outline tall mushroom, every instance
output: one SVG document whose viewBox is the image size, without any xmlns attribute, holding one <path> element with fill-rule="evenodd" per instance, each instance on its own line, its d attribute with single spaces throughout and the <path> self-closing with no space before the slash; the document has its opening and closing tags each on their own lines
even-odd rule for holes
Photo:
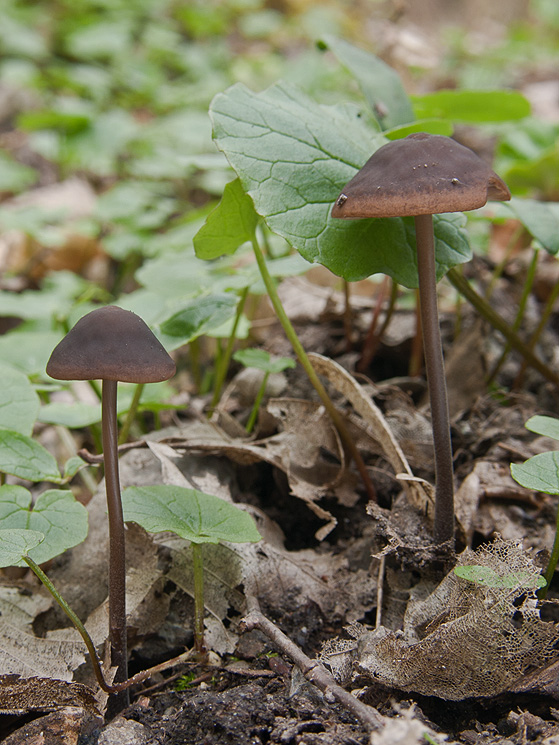
<svg viewBox="0 0 559 745">
<path fill-rule="evenodd" d="M 85 380 L 102 379 L 102 432 L 105 478 L 109 523 L 109 621 L 112 665 L 118 667 L 114 682 L 121 682 L 127 678 L 126 616 L 125 599 L 125 538 L 119 479 L 117 437 L 117 381 L 141 384 L 168 380 L 175 372 L 175 363 L 141 318 L 133 313 L 114 306 L 107 306 L 93 311 L 82 317 L 54 349 L 46 367 L 47 374 L 53 378 L 64 380 Z"/>
<path fill-rule="evenodd" d="M 423 333 L 425 360 L 431 409 L 435 459 L 436 489 L 434 536 L 438 544 L 454 540 L 454 493 L 452 455 L 447 397 L 436 297 L 436 271 L 432 214 L 473 210 L 482 206 L 490 199 L 507 201 L 511 195 L 507 185 L 474 152 L 446 136 L 416 133 L 391 142 L 377 150 L 358 173 L 346 185 L 338 197 L 331 213 L 334 218 L 381 218 L 413 216 L 415 221 L 421 321 Z"/>
</svg>

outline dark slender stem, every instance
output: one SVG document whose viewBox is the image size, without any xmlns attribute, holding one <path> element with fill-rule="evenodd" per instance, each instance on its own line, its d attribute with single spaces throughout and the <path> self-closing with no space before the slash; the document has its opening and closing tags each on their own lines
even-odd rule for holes
<svg viewBox="0 0 559 745">
<path fill-rule="evenodd" d="M 421 320 L 426 370 L 430 401 L 434 446 L 436 483 L 434 529 L 434 537 L 437 544 L 454 540 L 454 492 L 452 450 L 450 434 L 450 425 L 437 303 L 436 280 L 433 223 L 431 215 L 415 216 Z"/>
<path fill-rule="evenodd" d="M 127 649 L 125 593 L 125 534 L 120 490 L 118 458 L 117 389 L 117 381 L 104 380 L 102 392 L 102 425 L 105 480 L 109 525 L 109 636 L 111 647 L 111 664 L 118 668 L 113 682 L 120 683 L 127 679 Z M 124 698 L 117 708 L 124 708 L 129 700 L 127 691 L 117 695 Z"/>
</svg>

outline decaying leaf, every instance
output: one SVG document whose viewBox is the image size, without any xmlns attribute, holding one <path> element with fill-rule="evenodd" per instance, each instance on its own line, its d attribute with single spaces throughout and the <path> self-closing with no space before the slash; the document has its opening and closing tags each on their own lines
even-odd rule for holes
<svg viewBox="0 0 559 745">
<path fill-rule="evenodd" d="M 555 624 L 541 620 L 535 592 L 540 572 L 520 544 L 499 539 L 493 543 L 482 547 L 477 551 L 466 550 L 459 558 L 460 565 L 486 567 L 503 582 L 477 583 L 458 578 L 454 572 L 450 572 L 430 596 L 416 603 L 409 602 L 402 631 L 392 631 L 382 626 L 372 632 L 356 626 L 350 629 L 351 641 L 334 640 L 323 650 L 322 659 L 342 677 L 350 667 L 356 672 L 398 689 L 451 700 L 460 700 L 471 697 L 490 697 L 511 689 L 528 670 L 545 666 L 558 657 L 559 627 Z"/>
<path fill-rule="evenodd" d="M 5 714 L 17 714 L 32 711 L 51 711 L 68 706 L 81 707 L 93 713 L 98 713 L 97 704 L 92 690 L 88 687 L 79 683 L 72 683 L 47 677 L 33 677 L 25 678 L 15 674 L 5 674 L 0 676 L 0 713 Z"/>
<path fill-rule="evenodd" d="M 345 467 L 343 451 L 336 432 L 322 406 L 311 402 L 292 399 L 273 399 L 268 404 L 268 410 L 282 422 L 282 431 L 275 435 L 258 440 L 249 440 L 239 437 L 232 437 L 214 422 L 194 422 L 181 430 L 178 436 L 166 438 L 165 442 L 179 450 L 199 451 L 223 455 L 243 464 L 265 461 L 286 473 L 291 491 L 297 497 L 305 501 L 315 514 L 328 523 L 318 531 L 317 537 L 322 539 L 332 530 L 336 522 L 332 515 L 316 502 L 326 495 L 334 494 L 344 503 L 355 503 L 357 496 Z M 330 458 L 324 457 L 324 452 L 330 453 Z"/>
<path fill-rule="evenodd" d="M 356 380 L 341 366 L 329 358 L 314 353 L 309 355 L 312 365 L 318 373 L 324 375 L 335 388 L 346 397 L 356 411 L 363 419 L 366 425 L 366 429 L 372 439 L 380 445 L 384 455 L 401 481 L 409 501 L 420 512 L 432 515 L 434 506 L 433 489 L 428 483 L 415 477 L 391 429 L 379 408 L 375 405 L 370 396 L 363 392 L 362 388 Z"/>
<path fill-rule="evenodd" d="M 71 680 L 73 671 L 84 662 L 86 649 L 83 641 L 55 640 L 35 637 L 8 623 L 0 622 L 0 667 L 4 673 L 12 673 L 27 677 L 50 677 L 67 681 Z"/>
</svg>

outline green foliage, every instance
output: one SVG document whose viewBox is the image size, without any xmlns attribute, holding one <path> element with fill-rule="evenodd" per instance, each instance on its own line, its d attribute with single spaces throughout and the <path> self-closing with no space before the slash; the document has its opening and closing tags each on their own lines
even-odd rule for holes
<svg viewBox="0 0 559 745">
<path fill-rule="evenodd" d="M 254 368 L 263 371 L 268 374 L 279 373 L 286 369 L 295 367 L 295 360 L 286 357 L 272 358 L 270 354 L 263 349 L 259 348 L 245 348 L 234 353 L 233 358 L 248 368 Z"/>
<path fill-rule="evenodd" d="M 473 583 L 492 588 L 507 589 L 514 589 L 519 587 L 523 587 L 535 590 L 546 586 L 546 581 L 544 577 L 540 575 L 535 577 L 533 573 L 525 572 L 517 572 L 510 574 L 501 576 L 494 570 L 489 567 L 477 565 L 467 565 L 455 567 L 454 572 L 456 575 Z"/>
<path fill-rule="evenodd" d="M 41 532 L 27 529 L 2 529 L 0 532 L 0 567 L 21 566 L 26 566 L 22 557 L 26 555 L 32 550 L 39 546 L 45 537 Z"/>
<path fill-rule="evenodd" d="M 129 487 L 123 490 L 122 497 L 124 520 L 136 522 L 149 532 L 171 531 L 183 538 L 195 543 L 217 543 L 222 540 L 235 543 L 256 542 L 261 538 L 250 515 L 246 512 L 218 497 L 192 489 L 168 485 L 157 485 L 145 487 Z"/>
<path fill-rule="evenodd" d="M 549 451 L 531 457 L 522 464 L 511 464 L 510 468 L 512 477 L 522 486 L 552 495 L 559 495 L 559 451 Z M 533 416 L 526 423 L 526 427 L 535 433 L 559 440 L 559 420 L 551 417 L 543 416 Z M 558 510 L 555 538 L 551 554 L 545 574 L 546 586 L 539 594 L 544 598 L 553 577 L 559 558 L 559 512 Z"/>
<path fill-rule="evenodd" d="M 4 485 L 0 487 L 0 519 L 3 530 L 22 529 L 37 531 L 44 535 L 44 540 L 37 546 L 29 549 L 29 554 L 36 563 L 41 564 L 62 553 L 69 548 L 77 545 L 83 541 L 87 535 L 88 529 L 87 509 L 76 500 L 69 490 L 48 490 L 40 494 L 32 506 L 32 495 L 28 490 L 20 486 Z"/>
<path fill-rule="evenodd" d="M 16 369 L 0 363 L 0 428 L 14 431 L 22 435 L 30 436 L 39 408 L 39 399 L 27 376 Z"/>
<path fill-rule="evenodd" d="M 293 86 L 279 84 L 259 94 L 255 94 L 239 84 L 215 98 L 210 109 L 216 142 L 236 171 L 244 188 L 253 200 L 256 211 L 263 217 L 270 229 L 284 238 L 309 261 L 320 263 L 348 281 L 359 280 L 378 272 L 387 273 L 400 283 L 412 288 L 418 284 L 413 220 L 396 218 L 373 220 L 343 221 L 330 218 L 330 209 L 339 191 L 375 150 L 385 142 L 369 115 L 354 106 L 328 107 L 317 104 Z M 435 219 L 435 241 L 438 279 L 442 277 L 450 267 L 469 259 L 471 254 L 464 228 L 465 220 L 461 215 L 444 215 Z"/>
</svg>

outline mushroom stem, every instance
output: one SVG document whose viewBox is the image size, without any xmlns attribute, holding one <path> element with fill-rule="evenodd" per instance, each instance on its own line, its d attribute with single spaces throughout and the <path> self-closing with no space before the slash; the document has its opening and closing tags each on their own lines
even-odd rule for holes
<svg viewBox="0 0 559 745">
<path fill-rule="evenodd" d="M 454 540 L 454 490 L 452 452 L 447 394 L 437 304 L 434 238 L 432 215 L 420 215 L 415 217 L 421 322 L 422 327 L 427 379 L 430 401 L 434 447 L 436 485 L 435 502 L 434 537 L 437 544 Z"/>
<path fill-rule="evenodd" d="M 117 380 L 103 380 L 102 397 L 102 428 L 105 480 L 109 525 L 109 621 L 111 652 L 111 664 L 117 667 L 114 682 L 119 683 L 127 679 L 127 652 L 125 590 L 125 536 L 119 477 L 118 455 L 117 394 Z M 125 692 L 117 695 L 129 695 Z"/>
</svg>

